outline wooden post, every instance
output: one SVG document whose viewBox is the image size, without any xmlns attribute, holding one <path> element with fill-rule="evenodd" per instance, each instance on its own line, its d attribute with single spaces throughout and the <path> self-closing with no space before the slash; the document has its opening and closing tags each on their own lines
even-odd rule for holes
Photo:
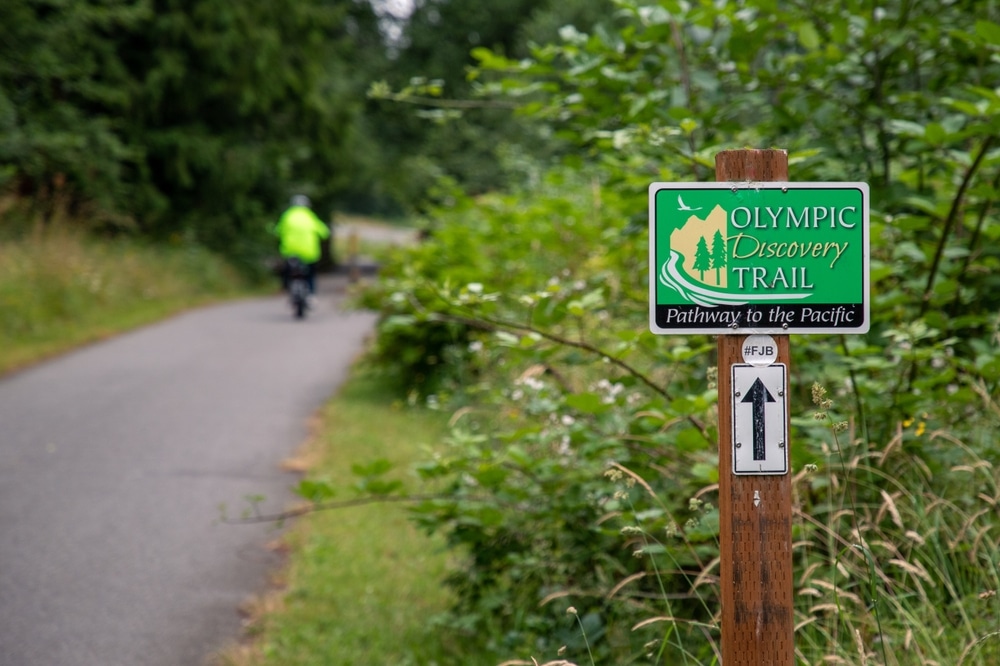
<svg viewBox="0 0 1000 666">
<path fill-rule="evenodd" d="M 348 240 L 348 264 L 349 282 L 355 283 L 360 279 L 359 252 L 359 239 L 357 229 L 352 226 Z"/>
<path fill-rule="evenodd" d="M 747 476 L 733 474 L 733 394 L 731 366 L 743 362 L 741 351 L 746 335 L 718 335 L 719 449 L 719 490 L 722 615 L 722 666 L 794 666 L 791 529 L 791 474 Z M 782 150 L 730 150 L 716 155 L 716 180 L 720 182 L 788 181 L 787 153 Z M 775 335 L 778 363 L 789 364 L 789 335 Z M 788 392 L 780 398 L 786 401 L 786 421 Z"/>
<path fill-rule="evenodd" d="M 325 245 L 330 257 L 330 264 L 331 268 L 335 273 L 339 269 L 340 261 L 338 257 L 339 250 L 336 238 L 337 234 L 337 227 L 336 212 L 332 211 L 330 213 L 328 226 L 330 233 L 328 241 Z"/>
</svg>

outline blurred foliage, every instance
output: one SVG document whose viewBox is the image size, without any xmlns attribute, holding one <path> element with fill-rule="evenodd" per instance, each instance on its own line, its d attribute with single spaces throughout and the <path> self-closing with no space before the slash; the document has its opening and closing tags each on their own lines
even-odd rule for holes
<svg viewBox="0 0 1000 666">
<path fill-rule="evenodd" d="M 0 192 L 18 200 L 2 220 L 6 235 L 59 218 L 81 220 L 99 230 L 197 242 L 225 252 L 248 268 L 257 267 L 273 243 L 264 231 L 293 193 L 307 193 L 323 218 L 334 209 L 393 217 L 426 207 L 426 202 L 440 201 L 441 184 L 456 183 L 470 191 L 487 191 L 520 177 L 516 164 L 505 158 L 519 143 L 535 154 L 551 152 L 551 142 L 511 115 L 508 106 L 486 103 L 461 118 L 423 103 L 419 114 L 365 95 L 372 81 L 388 81 L 396 89 L 428 76 L 451 96 L 468 94 L 477 84 L 469 79 L 470 47 L 488 47 L 499 53 L 527 55 L 529 41 L 545 38 L 568 20 L 590 26 L 610 5 L 608 0 L 575 0 L 565 3 L 510 1 L 485 6 L 466 0 L 416 2 L 411 18 L 394 20 L 365 0 L 252 0 L 235 4 L 214 0 L 11 0 L 0 7 L 5 36 L 0 43 Z"/>
<path fill-rule="evenodd" d="M 550 156 L 560 149 L 544 127 L 529 123 L 511 112 L 513 104 L 493 98 L 470 98 L 483 85 L 472 52 L 480 48 L 517 59 L 529 55 L 532 44 L 543 43 L 555 38 L 560 27 L 571 23 L 585 30 L 612 13 L 611 0 L 568 0 L 560 3 L 547 0 L 504 0 L 487 4 L 474 0 L 429 0 L 417 2 L 393 50 L 393 65 L 369 92 L 374 100 L 388 100 L 385 90 L 409 90 L 411 94 L 390 97 L 395 101 L 407 101 L 406 105 L 377 102 L 374 119 L 387 146 L 404 168 L 387 175 L 393 190 L 409 194 L 404 203 L 423 213 L 433 204 L 445 201 L 434 184 L 441 178 L 460 184 L 465 191 L 479 193 L 505 188 L 510 182 L 519 182 L 523 176 L 508 155 L 522 149 L 535 156 Z M 455 107 L 448 103 L 461 99 L 465 102 Z"/>
<path fill-rule="evenodd" d="M 259 0 L 234 4 L 215 0 L 83 0 L 79 2 L 11 0 L 0 7 L 5 36 L 0 42 L 0 185 L 19 202 L 4 219 L 8 227 L 24 220 L 45 225 L 60 215 L 95 227 L 198 242 L 254 265 L 270 242 L 263 231 L 294 191 L 308 193 L 322 212 L 354 192 L 370 191 L 380 167 L 372 137 L 363 130 L 364 88 L 387 61 L 376 17 L 367 3 Z"/>
<path fill-rule="evenodd" d="M 748 146 L 788 148 L 792 180 L 864 180 L 871 184 L 872 330 L 864 336 L 797 336 L 792 344 L 797 657 L 802 663 L 992 664 L 1000 653 L 1000 556 L 997 515 L 1000 481 L 996 467 L 1000 382 L 996 205 L 1000 180 L 1000 9 L 978 3 L 847 2 L 834 7 L 777 2 L 711 3 L 617 1 L 614 22 L 586 31 L 565 26 L 558 42 L 537 46 L 526 59 L 478 47 L 477 96 L 511 103 L 571 149 L 556 169 L 520 154 L 517 161 L 534 175 L 516 193 L 464 197 L 452 190 L 430 217 L 431 235 L 421 247 L 401 251 L 363 301 L 383 311 L 377 355 L 414 399 L 456 408 L 453 436 L 419 471 L 449 489 L 414 513 L 419 523 L 444 535 L 463 558 L 451 581 L 460 597 L 449 624 L 498 657 L 551 659 L 566 645 L 565 659 L 587 661 L 581 626 L 598 662 L 709 664 L 718 648 L 717 471 L 713 342 L 705 336 L 654 336 L 648 332 L 647 187 L 653 181 L 711 180 L 716 152 Z M 434 356 L 434 369 L 412 362 Z"/>
</svg>

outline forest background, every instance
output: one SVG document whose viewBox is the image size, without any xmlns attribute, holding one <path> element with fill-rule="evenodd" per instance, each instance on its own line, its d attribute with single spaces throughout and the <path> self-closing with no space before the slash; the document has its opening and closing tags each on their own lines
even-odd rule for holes
<svg viewBox="0 0 1000 666">
<path fill-rule="evenodd" d="M 0 43 L 0 187 L 4 193 L 3 233 L 20 233 L 26 221 L 65 218 L 97 231 L 144 236 L 156 242 L 189 242 L 220 251 L 247 267 L 254 267 L 272 244 L 264 230 L 296 192 L 309 194 L 324 217 L 333 209 L 397 217 L 422 209 L 442 178 L 452 178 L 474 193 L 504 186 L 504 170 L 496 150 L 518 138 L 508 110 L 501 114 L 482 108 L 446 127 L 441 115 L 369 98 L 367 89 L 377 80 L 399 89 L 417 77 L 457 98 L 470 93 L 465 71 L 472 46 L 483 45 L 511 55 L 526 55 L 528 40 L 554 38 L 554 26 L 608 10 L 605 2 L 563 2 L 555 14 L 543 3 L 514 0 L 486 8 L 475 2 L 422 3 L 408 18 L 395 16 L 385 5 L 352 0 L 254 0 L 236 5 L 210 0 L 110 0 L 77 2 L 13 0 L 0 7 L 4 36 Z"/>
<path fill-rule="evenodd" d="M 794 181 L 865 181 L 871 186 L 872 328 L 868 335 L 796 337 L 792 365 L 796 652 L 802 663 L 989 664 L 1000 656 L 1000 544 L 997 424 L 1000 417 L 1000 224 L 1000 6 L 991 1 L 849 0 L 843 3 L 580 0 L 557 2 L 418 1 L 405 21 L 360 1 L 10 1 L 0 5 L 0 233 L 6 240 L 48 226 L 78 225 L 95 233 L 212 249 L 253 273 L 272 247 L 265 230 L 293 191 L 311 194 L 321 212 L 341 210 L 420 219 L 429 239 L 392 257 L 362 302 L 382 312 L 374 357 L 412 404 L 455 410 L 451 435 L 417 468 L 436 496 L 415 504 L 414 520 L 445 537 L 455 557 L 450 578 L 457 604 L 438 624 L 486 659 L 533 655 L 606 663 L 713 663 L 718 649 L 717 428 L 711 339 L 648 333 L 646 189 L 651 182 L 710 180 L 714 154 L 731 147 L 787 148 Z M 358 466 L 358 488 L 377 497 L 403 492 L 390 464 Z M 301 491 L 319 504 L 339 490 L 312 478 Z"/>
</svg>

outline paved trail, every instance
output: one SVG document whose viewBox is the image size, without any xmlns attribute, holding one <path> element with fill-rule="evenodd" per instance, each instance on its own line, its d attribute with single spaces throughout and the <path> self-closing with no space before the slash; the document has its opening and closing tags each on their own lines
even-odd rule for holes
<svg viewBox="0 0 1000 666">
<path fill-rule="evenodd" d="M 199 666 L 209 654 L 239 636 L 238 605 L 251 593 L 262 590 L 276 558 L 263 546 L 277 535 L 273 525 L 235 526 L 220 524 L 220 504 L 239 514 L 248 495 L 267 495 L 266 509 L 283 509 L 296 478 L 277 467 L 305 439 L 307 419 L 342 382 L 375 318 L 371 314 L 340 311 L 333 282 L 323 282 L 316 311 L 306 321 L 294 322 L 282 298 L 272 297 L 202 309 L 86 349 L 0 381 L 0 666 Z"/>
</svg>

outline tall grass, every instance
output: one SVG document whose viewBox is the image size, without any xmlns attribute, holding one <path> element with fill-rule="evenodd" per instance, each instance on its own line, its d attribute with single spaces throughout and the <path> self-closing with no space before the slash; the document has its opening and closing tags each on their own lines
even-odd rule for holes
<svg viewBox="0 0 1000 666">
<path fill-rule="evenodd" d="M 945 431 L 927 432 L 923 423 L 900 424 L 895 436 L 881 446 L 868 449 L 833 423 L 829 461 L 821 482 L 828 490 L 822 502 L 810 502 L 812 482 L 808 473 L 798 476 L 799 539 L 796 544 L 797 654 L 804 663 L 931 665 L 1000 664 L 1000 513 L 1000 472 L 984 455 L 995 450 L 992 434 L 984 429 L 983 440 L 972 445 Z M 924 445 L 950 450 L 948 467 L 929 464 L 921 454 Z"/>
<path fill-rule="evenodd" d="M 1000 663 L 1000 471 L 987 456 L 996 450 L 994 434 L 984 428 L 981 441 L 969 444 L 944 431 L 927 431 L 921 423 L 900 424 L 896 436 L 880 447 L 864 447 L 844 425 L 831 422 L 827 464 L 805 468 L 794 477 L 793 532 L 796 664 L 863 666 L 991 666 Z M 677 644 L 676 617 L 653 617 L 635 626 L 634 631 L 665 623 L 670 627 L 649 644 L 651 663 L 674 663 L 660 660 L 668 640 L 674 652 L 684 654 L 686 663 L 708 666 L 716 661 L 689 660 L 699 649 Z M 718 579 L 705 572 L 690 584 L 690 591 L 711 607 L 719 597 Z M 951 450 L 948 467 L 933 466 L 921 454 L 922 446 L 946 447 Z M 719 655 L 719 614 L 703 633 L 714 654 Z M 665 554 L 654 557 L 652 567 L 686 576 Z M 621 530 L 629 538 L 648 543 L 652 537 L 639 524 Z M 614 589 L 623 599 L 629 599 L 625 581 Z M 685 533 L 671 529 L 667 535 L 684 543 Z M 658 499 L 647 486 L 649 501 Z"/>
<path fill-rule="evenodd" d="M 190 306 L 246 291 L 250 288 L 245 279 L 221 259 L 196 246 L 153 247 L 120 240 L 99 241 L 63 228 L 54 228 L 15 240 L 0 241 L 0 373 L 121 330 L 151 321 Z"/>
</svg>

